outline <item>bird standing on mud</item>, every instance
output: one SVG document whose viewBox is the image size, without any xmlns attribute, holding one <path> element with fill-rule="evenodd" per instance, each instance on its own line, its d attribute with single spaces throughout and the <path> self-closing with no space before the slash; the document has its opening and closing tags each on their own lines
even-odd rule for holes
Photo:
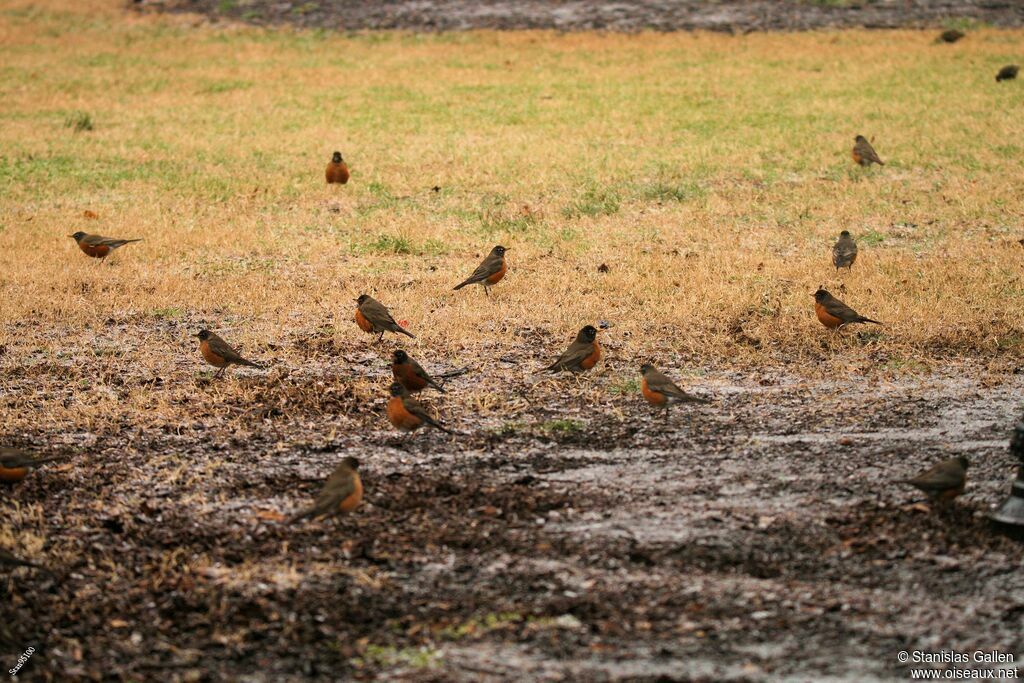
<svg viewBox="0 0 1024 683">
<path fill-rule="evenodd" d="M 950 502 L 964 492 L 966 484 L 966 474 L 970 464 L 967 457 L 961 456 L 943 461 L 914 478 L 902 481 L 917 488 L 927 494 L 931 500 L 945 503 Z"/>
<path fill-rule="evenodd" d="M 674 383 L 671 379 L 648 363 L 642 365 L 640 369 L 642 377 L 641 392 L 648 403 L 656 407 L 665 408 L 678 403 L 690 403 L 709 404 L 709 400 L 688 394 Z"/>
<path fill-rule="evenodd" d="M 360 504 L 363 494 L 363 486 L 358 472 L 359 462 L 356 458 L 349 456 L 341 462 L 328 478 L 324 486 L 314 502 L 313 506 L 297 513 L 287 520 L 289 524 L 308 517 L 330 517 L 352 511 Z"/>
<path fill-rule="evenodd" d="M 204 359 L 211 365 L 219 369 L 214 376 L 219 377 L 229 365 L 247 366 L 261 369 L 264 366 L 244 358 L 215 333 L 203 329 L 195 335 L 200 341 L 200 351 Z"/>
<path fill-rule="evenodd" d="M 388 419 L 394 427 L 402 431 L 410 432 L 420 428 L 424 423 L 449 434 L 454 433 L 431 416 L 422 405 L 410 397 L 409 392 L 400 383 L 396 382 L 391 384 L 389 389 L 390 397 L 387 403 L 386 412 Z"/>
<path fill-rule="evenodd" d="M 0 482 L 18 482 L 25 478 L 30 470 L 34 469 L 45 463 L 65 458 L 61 455 L 37 458 L 17 449 L 6 447 L 0 447 Z"/>
</svg>

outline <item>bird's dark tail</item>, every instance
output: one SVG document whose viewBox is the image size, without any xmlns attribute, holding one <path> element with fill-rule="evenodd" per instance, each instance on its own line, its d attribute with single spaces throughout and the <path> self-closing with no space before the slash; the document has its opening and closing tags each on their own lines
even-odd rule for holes
<svg viewBox="0 0 1024 683">
<path fill-rule="evenodd" d="M 397 333 L 403 334 L 411 338 L 415 338 L 415 336 L 400 326 L 396 324 L 395 327 L 397 329 L 393 330 Z"/>
<path fill-rule="evenodd" d="M 471 283 L 471 281 L 470 280 L 466 280 L 453 288 L 453 291 L 457 291 Z"/>
<path fill-rule="evenodd" d="M 862 323 L 871 323 L 879 325 L 884 325 L 880 322 L 863 316 L 859 316 L 857 322 Z"/>
<path fill-rule="evenodd" d="M 242 358 L 237 361 L 238 364 L 259 369 L 264 369 L 264 365 Z"/>
<path fill-rule="evenodd" d="M 435 420 L 428 417 L 426 421 L 432 426 L 448 434 L 454 435 L 455 432 L 447 428 L 439 422 Z"/>
<path fill-rule="evenodd" d="M 435 381 L 431 380 L 428 384 L 437 390 L 442 393 L 446 393 L 445 389 L 438 383 Z"/>
<path fill-rule="evenodd" d="M 286 524 L 292 524 L 303 519 L 310 517 L 314 515 L 316 511 L 316 507 L 312 507 L 301 511 L 288 518 Z"/>
</svg>

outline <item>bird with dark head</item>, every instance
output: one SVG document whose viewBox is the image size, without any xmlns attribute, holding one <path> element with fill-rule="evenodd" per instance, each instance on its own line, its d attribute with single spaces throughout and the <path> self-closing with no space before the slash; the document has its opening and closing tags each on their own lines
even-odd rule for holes
<svg viewBox="0 0 1024 683">
<path fill-rule="evenodd" d="M 678 403 L 711 403 L 706 399 L 694 396 L 687 393 L 679 387 L 666 375 L 658 370 L 651 363 L 644 363 L 640 369 L 642 377 L 641 392 L 647 402 L 656 407 L 666 408 L 670 405 Z"/>
<path fill-rule="evenodd" d="M 854 310 L 832 295 L 826 289 L 820 288 L 814 294 L 816 316 L 823 325 L 831 329 L 837 329 L 853 323 L 870 323 L 882 325 L 882 323 L 859 314 Z"/>
<path fill-rule="evenodd" d="M 859 165 L 863 167 L 869 166 L 873 163 L 884 166 L 884 162 L 881 160 L 871 144 L 862 134 L 855 137 L 855 145 L 852 150 L 852 156 L 854 161 Z"/>
<path fill-rule="evenodd" d="M 602 349 L 596 340 L 597 334 L 597 329 L 591 325 L 587 325 L 578 332 L 575 340 L 561 356 L 552 364 L 544 370 L 551 372 L 569 371 L 575 373 L 592 369 L 602 357 Z"/>
<path fill-rule="evenodd" d="M 78 231 L 68 236 L 75 240 L 82 252 L 91 257 L 98 258 L 102 261 L 113 251 L 127 244 L 135 242 L 142 241 L 142 238 L 132 239 L 118 239 L 89 234 L 82 231 Z"/>
<path fill-rule="evenodd" d="M 832 250 L 832 260 L 836 269 L 845 268 L 852 270 L 852 266 L 857 258 L 858 249 L 855 241 L 848 230 L 842 230 L 840 235 Z"/>
<path fill-rule="evenodd" d="M 350 177 L 350 173 L 346 163 L 344 161 L 342 155 L 339 151 L 335 151 L 332 156 L 331 160 L 327 166 L 325 174 L 327 184 L 346 184 Z"/>
<path fill-rule="evenodd" d="M 443 393 L 446 391 L 421 367 L 419 363 L 410 357 L 404 350 L 399 349 L 394 351 L 392 358 L 392 369 L 394 380 L 411 392 L 418 392 L 429 386 Z"/>
<path fill-rule="evenodd" d="M 331 474 L 312 506 L 293 515 L 287 522 L 292 523 L 308 517 L 331 517 L 354 510 L 362 500 L 363 492 L 363 487 L 358 470 L 360 462 L 354 457 L 349 456 L 344 458 Z"/>
<path fill-rule="evenodd" d="M 207 363 L 219 369 L 213 377 L 218 377 L 231 365 L 238 365 L 259 368 L 264 366 L 244 358 L 220 337 L 206 329 L 202 329 L 195 335 L 200 341 L 200 352 Z"/>
<path fill-rule="evenodd" d="M 966 475 L 970 464 L 968 458 L 964 456 L 958 456 L 941 462 L 912 479 L 903 480 L 904 483 L 914 486 L 925 493 L 933 500 L 944 503 L 949 502 L 964 492 L 966 484 Z"/>
<path fill-rule="evenodd" d="M 389 399 L 386 405 L 386 414 L 392 425 L 401 431 L 410 432 L 418 429 L 425 424 L 449 434 L 453 433 L 433 417 L 421 404 L 411 397 L 408 390 L 398 382 L 393 382 L 389 388 Z"/>
<path fill-rule="evenodd" d="M 411 338 L 415 337 L 398 324 L 385 306 L 369 295 L 362 294 L 356 299 L 357 307 L 354 318 L 357 324 L 363 331 L 372 334 L 379 334 L 378 342 L 382 340 L 385 332 L 389 331 L 398 334 L 403 334 Z"/>
<path fill-rule="evenodd" d="M 489 288 L 499 282 L 507 274 L 508 266 L 505 257 L 506 247 L 499 245 L 494 247 L 488 255 L 468 278 L 454 287 L 455 291 L 471 284 L 479 284 L 483 286 L 485 294 L 489 295 Z"/>
<path fill-rule="evenodd" d="M 1006 80 L 1012 80 L 1017 78 L 1019 70 L 1018 65 L 1009 65 L 1002 67 L 995 77 L 996 82 L 1000 82 Z"/>
</svg>

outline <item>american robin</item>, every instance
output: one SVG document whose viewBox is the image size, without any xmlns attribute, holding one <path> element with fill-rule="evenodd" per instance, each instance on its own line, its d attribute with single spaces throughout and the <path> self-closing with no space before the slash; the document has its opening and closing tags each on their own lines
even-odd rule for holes
<svg viewBox="0 0 1024 683">
<path fill-rule="evenodd" d="M 854 161 L 858 164 L 864 167 L 870 166 L 871 163 L 876 163 L 880 165 L 884 165 L 884 163 L 879 157 L 870 143 L 862 134 L 855 137 L 855 145 L 852 150 L 852 156 Z"/>
<path fill-rule="evenodd" d="M 394 379 L 410 392 L 418 392 L 429 386 L 434 388 L 443 393 L 446 391 L 414 360 L 403 350 L 398 349 L 393 354 L 392 370 Z"/>
<path fill-rule="evenodd" d="M 135 242 L 142 241 L 142 238 L 134 239 L 117 239 L 96 235 L 88 234 L 82 231 L 78 231 L 69 237 L 75 239 L 82 252 L 91 257 L 104 259 L 114 250 L 127 244 Z"/>
<path fill-rule="evenodd" d="M 442 431 L 449 434 L 455 433 L 445 427 L 431 416 L 416 400 L 411 398 L 408 391 L 400 383 L 396 382 L 390 385 L 390 398 L 386 407 L 387 416 L 392 425 L 403 431 L 414 431 L 425 423 Z"/>
<path fill-rule="evenodd" d="M 995 77 L 997 83 L 1006 80 L 1011 80 L 1016 79 L 1020 68 L 1016 65 L 1008 65 L 1003 67 L 1002 67 Z"/>
<path fill-rule="evenodd" d="M 970 463 L 965 456 L 951 458 L 941 462 L 912 479 L 903 480 L 903 483 L 909 484 L 924 492 L 933 500 L 949 502 L 964 492 L 966 483 L 966 473 Z"/>
<path fill-rule="evenodd" d="M 881 325 L 880 322 L 861 315 L 833 296 L 826 290 L 819 288 L 814 294 L 816 316 L 823 325 L 831 329 L 840 328 L 848 324 L 859 323 L 871 323 Z"/>
<path fill-rule="evenodd" d="M 200 350 L 203 357 L 210 365 L 219 368 L 214 377 L 220 376 L 227 367 L 233 364 L 247 366 L 262 369 L 262 365 L 248 360 L 239 355 L 236 351 L 217 335 L 204 329 L 195 335 L 200 341 Z"/>
<path fill-rule="evenodd" d="M 47 462 L 62 459 L 66 456 L 52 456 L 41 458 L 35 458 L 19 450 L 7 447 L 0 447 L 0 482 L 18 482 L 25 478 L 29 471 Z"/>
<path fill-rule="evenodd" d="M 593 326 L 587 325 L 580 330 L 575 340 L 561 356 L 551 365 L 544 369 L 548 371 L 555 372 L 566 370 L 576 373 L 592 369 L 601 358 L 601 348 L 596 340 L 597 330 Z"/>
<path fill-rule="evenodd" d="M 844 267 L 852 270 L 852 266 L 857 258 L 858 248 L 856 243 L 848 230 L 842 230 L 840 235 L 832 250 L 832 260 L 834 265 L 837 270 Z"/>
<path fill-rule="evenodd" d="M 577 338 L 569 346 L 553 363 L 543 370 L 552 373 L 559 373 L 566 370 L 572 373 L 581 373 L 594 367 L 601 358 L 601 345 L 597 343 L 597 330 L 593 325 L 589 325 L 577 334 Z"/>
<path fill-rule="evenodd" d="M 328 478 L 312 507 L 297 513 L 289 519 L 287 523 L 292 523 L 308 517 L 329 517 L 352 511 L 360 504 L 363 494 L 363 486 L 358 472 L 359 462 L 355 457 L 348 456 L 340 463 Z"/>
<path fill-rule="evenodd" d="M 0 549 L 0 567 L 9 567 L 13 568 L 20 567 L 28 567 L 36 569 L 51 575 L 52 577 L 52 572 L 48 569 L 40 565 L 17 557 L 5 550 Z"/>
<path fill-rule="evenodd" d="M 350 173 L 346 163 L 344 161 L 340 152 L 335 151 L 330 162 L 328 164 L 325 171 L 326 181 L 329 184 L 335 183 L 346 184 L 350 177 Z"/>
<path fill-rule="evenodd" d="M 950 29 L 942 32 L 935 42 L 954 43 L 965 37 L 966 34 L 961 31 L 954 29 Z"/>
<path fill-rule="evenodd" d="M 654 406 L 666 408 L 670 405 L 678 403 L 696 403 L 709 404 L 709 400 L 688 394 L 679 387 L 664 374 L 649 364 L 643 364 L 640 369 L 642 376 L 641 391 L 647 402 Z"/>
<path fill-rule="evenodd" d="M 470 284 L 481 284 L 488 295 L 490 287 L 497 284 L 505 275 L 508 269 L 508 265 L 505 257 L 506 247 L 498 245 L 494 247 L 469 278 L 456 286 L 453 290 L 458 290 Z"/>
<path fill-rule="evenodd" d="M 385 332 L 390 331 L 394 333 L 403 334 L 411 338 L 415 337 L 399 325 L 394 319 L 386 307 L 369 295 L 361 294 L 356 301 L 357 307 L 355 318 L 358 325 L 365 333 L 381 333 L 378 342 L 382 340 Z"/>
</svg>

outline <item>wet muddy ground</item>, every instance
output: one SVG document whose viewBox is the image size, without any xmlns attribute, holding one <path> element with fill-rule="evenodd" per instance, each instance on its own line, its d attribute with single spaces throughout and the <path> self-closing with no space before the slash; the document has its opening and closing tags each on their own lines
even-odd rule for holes
<svg viewBox="0 0 1024 683">
<path fill-rule="evenodd" d="M 334 0 L 330 2 L 282 2 L 278 0 L 142 0 L 133 4 L 144 10 L 200 13 L 212 18 L 273 25 L 283 24 L 339 30 L 394 29 L 425 31 L 480 29 L 530 29 L 636 31 L 709 30 L 733 32 L 861 27 L 874 28 L 935 27 L 954 22 L 977 22 L 1006 27 L 1024 25 L 1024 3 L 995 0 L 847 0 L 715 0 L 613 0 L 389 0 L 377 3 L 358 0 Z"/>
<path fill-rule="evenodd" d="M 662 417 L 620 386 L 629 369 L 612 358 L 590 377 L 538 381 L 532 371 L 559 341 L 547 338 L 530 351 L 450 380 L 447 398 L 428 396 L 461 435 L 396 435 L 382 417 L 388 341 L 375 350 L 313 334 L 293 337 L 315 371 L 280 363 L 266 371 L 236 371 L 213 383 L 200 371 L 188 342 L 166 366 L 111 375 L 82 391 L 82 365 L 5 353 L 3 404 L 29 410 L 105 391 L 182 408 L 150 421 L 126 408 L 77 431 L 57 430 L 45 420 L 6 438 L 23 446 L 74 454 L 4 491 L 3 509 L 16 529 L 46 540 L 30 557 L 52 565 L 56 579 L 22 569 L 0 580 L 7 608 L 0 629 L 6 668 L 30 645 L 37 651 L 22 672 L 24 680 L 77 678 L 141 680 L 708 680 L 904 680 L 899 650 L 998 650 L 1024 656 L 1024 545 L 991 532 L 985 515 L 1007 495 L 1015 465 L 1005 446 L 1021 407 L 1022 376 L 987 378 L 968 367 L 942 377 L 809 381 L 774 372 L 744 374 L 665 360 L 665 368 L 691 367 L 686 383 L 715 402 Z M 360 457 L 367 494 L 362 509 L 335 522 L 282 523 L 279 518 L 308 503 L 337 462 L 347 454 Z M 897 482 L 954 453 L 972 458 L 968 491 L 950 511 L 930 511 L 915 490 Z"/>
</svg>

